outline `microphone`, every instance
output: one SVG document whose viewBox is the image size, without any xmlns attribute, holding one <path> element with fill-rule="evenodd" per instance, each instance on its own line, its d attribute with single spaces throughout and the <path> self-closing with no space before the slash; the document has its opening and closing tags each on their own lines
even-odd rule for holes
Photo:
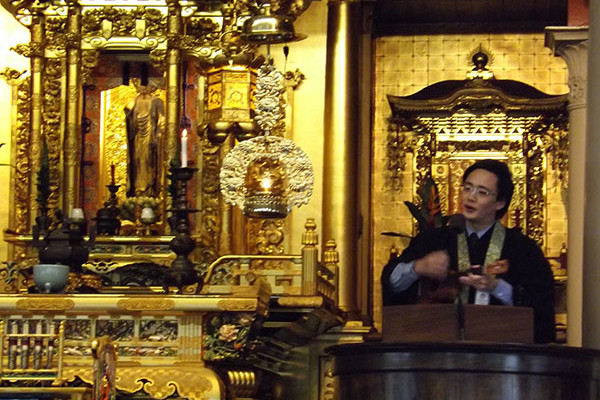
<svg viewBox="0 0 600 400">
<path fill-rule="evenodd" d="M 450 216 L 448 222 L 448 226 L 454 233 L 458 234 L 463 233 L 466 229 L 466 219 L 463 214 L 458 213 Z"/>
</svg>

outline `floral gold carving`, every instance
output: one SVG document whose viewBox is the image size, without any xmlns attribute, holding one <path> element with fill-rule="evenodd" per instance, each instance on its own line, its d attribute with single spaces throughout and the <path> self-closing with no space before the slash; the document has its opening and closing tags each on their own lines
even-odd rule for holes
<svg viewBox="0 0 600 400">
<path fill-rule="evenodd" d="M 126 367 L 118 366 L 116 370 L 117 376 L 116 385 L 119 390 L 130 393 L 134 393 L 141 390 L 155 399 L 163 399 L 173 395 L 177 391 L 178 395 L 193 400 L 217 400 L 220 389 L 216 374 L 211 370 L 202 366 L 173 365 L 165 367 Z M 90 385 L 93 381 L 93 369 L 88 367 L 84 368 L 63 367 L 63 378 L 68 381 L 72 381 L 77 377 Z"/>
<path fill-rule="evenodd" d="M 98 50 L 83 50 L 81 55 L 82 67 L 82 80 L 85 85 L 92 85 L 95 80 L 95 76 L 90 72 L 98 65 L 100 53 Z"/>
<path fill-rule="evenodd" d="M 14 220 L 13 224 L 10 228 L 17 233 L 24 233 L 28 232 L 30 215 L 29 198 L 29 186 L 32 173 L 30 161 L 28 156 L 29 152 L 30 118 L 31 113 L 30 78 L 28 77 L 20 82 L 17 89 L 17 96 L 16 100 L 17 112 L 16 130 L 14 139 L 15 149 L 15 170 L 13 171 L 14 177 L 12 192 L 14 195 Z"/>
<path fill-rule="evenodd" d="M 137 299 L 125 299 L 118 301 L 117 306 L 120 309 L 131 311 L 164 311 L 173 309 L 175 305 L 174 301 L 169 299 L 162 299 L 142 298 Z"/>
<path fill-rule="evenodd" d="M 67 310 L 72 309 L 75 305 L 74 301 L 70 299 L 65 299 L 45 297 L 44 298 L 34 299 L 35 298 L 21 299 L 16 302 L 16 307 L 21 310 L 38 311 L 63 311 Z"/>
<path fill-rule="evenodd" d="M 48 204 L 49 209 L 59 209 L 61 181 L 60 172 L 62 169 L 60 164 L 63 151 L 61 137 L 61 90 L 62 64 L 60 60 L 55 59 L 51 59 L 46 61 L 44 73 L 44 87 L 42 131 L 48 147 L 48 156 L 50 168 L 50 187 L 51 189 Z"/>
<path fill-rule="evenodd" d="M 220 217 L 221 204 L 219 186 L 219 173 L 221 165 L 220 158 L 219 146 L 211 143 L 205 136 L 201 139 L 202 157 L 202 163 L 203 167 L 201 171 L 202 189 L 200 194 L 203 206 L 199 214 L 199 228 L 200 232 L 199 247 L 201 251 L 196 258 L 203 264 L 209 264 L 218 257 L 218 239 L 220 232 L 221 215 Z"/>
<path fill-rule="evenodd" d="M 140 7 L 128 10 L 109 6 L 95 9 L 87 10 L 83 13 L 82 22 L 84 36 L 89 37 L 103 37 L 107 36 L 106 27 L 106 21 L 110 22 L 109 32 L 110 36 L 140 36 L 136 29 L 136 21 L 145 21 L 144 32 L 146 36 L 164 36 L 166 31 L 166 18 L 158 9 Z"/>
<path fill-rule="evenodd" d="M 270 255 L 283 254 L 284 250 L 284 219 L 260 219 L 256 220 L 248 220 L 248 242 L 252 254 Z"/>
<path fill-rule="evenodd" d="M 46 49 L 52 52 L 64 53 L 67 44 L 69 33 L 66 33 L 67 29 L 67 18 L 63 17 L 50 17 L 46 19 L 45 27 L 46 39 Z M 72 46 L 73 44 L 73 40 L 77 40 L 70 36 Z"/>
<path fill-rule="evenodd" d="M 217 303 L 217 307 L 221 310 L 226 311 L 252 311 L 256 310 L 257 306 L 257 300 L 241 299 L 224 299 L 226 300 L 221 300 Z"/>
<path fill-rule="evenodd" d="M 35 57 L 43 57 L 43 44 L 36 42 L 32 42 L 28 44 L 18 44 L 10 49 L 21 55 L 28 58 Z"/>
<path fill-rule="evenodd" d="M 323 297 L 319 296 L 282 296 L 277 299 L 277 303 L 282 307 L 313 307 L 317 308 L 323 306 Z"/>
<path fill-rule="evenodd" d="M 149 57 L 152 64 L 154 66 L 165 74 L 167 64 L 166 63 L 166 50 L 164 49 L 152 49 L 149 54 Z"/>
<path fill-rule="evenodd" d="M 9 85 L 14 86 L 18 85 L 22 80 L 23 75 L 27 72 L 25 71 L 18 71 L 7 67 L 2 71 L 1 70 L 0 75 Z"/>
</svg>

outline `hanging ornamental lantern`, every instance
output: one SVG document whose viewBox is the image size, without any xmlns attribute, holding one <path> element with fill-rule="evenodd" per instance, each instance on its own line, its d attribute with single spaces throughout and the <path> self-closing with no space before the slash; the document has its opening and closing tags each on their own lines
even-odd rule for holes
<svg viewBox="0 0 600 400">
<path fill-rule="evenodd" d="M 256 112 L 255 121 L 265 134 L 239 143 L 228 153 L 223 162 L 220 175 L 221 191 L 226 202 L 241 207 L 245 215 L 256 218 L 284 218 L 293 207 L 308 203 L 312 190 L 314 179 L 312 164 L 306 153 L 291 140 L 270 134 L 276 123 L 283 118 L 283 110 L 281 95 L 283 91 L 282 74 L 269 64 L 259 67 L 256 94 Z"/>
</svg>

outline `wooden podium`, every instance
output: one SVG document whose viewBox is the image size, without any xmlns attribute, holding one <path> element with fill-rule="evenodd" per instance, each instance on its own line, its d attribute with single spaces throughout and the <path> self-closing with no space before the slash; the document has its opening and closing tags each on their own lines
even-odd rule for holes
<svg viewBox="0 0 600 400">
<path fill-rule="evenodd" d="M 448 342 L 464 340 L 471 341 L 503 343 L 520 343 L 529 344 L 534 343 L 533 326 L 533 309 L 524 307 L 516 307 L 481 305 L 464 305 L 464 339 L 459 326 L 459 310 L 457 304 L 419 304 L 411 305 L 387 306 L 383 308 L 382 337 L 382 342 Z"/>
</svg>

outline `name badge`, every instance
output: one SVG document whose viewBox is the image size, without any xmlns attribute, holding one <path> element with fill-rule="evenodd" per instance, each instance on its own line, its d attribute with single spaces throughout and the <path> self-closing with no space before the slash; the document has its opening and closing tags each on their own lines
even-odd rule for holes
<svg viewBox="0 0 600 400">
<path fill-rule="evenodd" d="M 490 296 L 488 292 L 477 290 L 475 294 L 474 304 L 479 305 L 489 305 L 490 300 Z"/>
</svg>

